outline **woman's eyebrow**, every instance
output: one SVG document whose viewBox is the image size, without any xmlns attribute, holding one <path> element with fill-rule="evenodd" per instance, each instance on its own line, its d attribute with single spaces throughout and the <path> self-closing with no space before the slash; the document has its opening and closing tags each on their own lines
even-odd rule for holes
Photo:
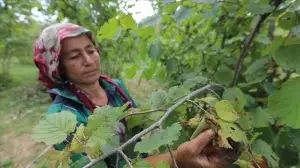
<svg viewBox="0 0 300 168">
<path fill-rule="evenodd" d="M 93 44 L 89 44 L 83 48 L 86 48 L 84 49 L 94 48 L 94 45 Z"/>
</svg>

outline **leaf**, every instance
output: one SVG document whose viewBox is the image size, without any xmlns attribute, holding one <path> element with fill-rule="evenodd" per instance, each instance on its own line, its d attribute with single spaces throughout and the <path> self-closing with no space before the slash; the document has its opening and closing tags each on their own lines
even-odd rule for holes
<svg viewBox="0 0 300 168">
<path fill-rule="evenodd" d="M 173 19 L 177 22 L 181 21 L 188 17 L 191 13 L 192 12 L 192 8 L 185 6 L 180 6 L 179 9 L 177 9 L 173 16 Z"/>
<path fill-rule="evenodd" d="M 71 142 L 71 144 L 69 150 L 71 152 L 77 153 L 84 152 L 84 148 L 82 144 L 83 144 L 84 140 L 84 132 L 85 128 L 83 124 L 81 124 L 77 129 L 75 134 L 76 138 L 74 137 Z"/>
<path fill-rule="evenodd" d="M 259 139 L 252 145 L 252 150 L 254 151 L 258 154 L 262 155 L 262 156 L 266 157 L 266 158 L 271 166 L 274 167 L 279 167 L 279 160 L 278 156 L 274 153 L 270 145 L 264 141 Z"/>
<path fill-rule="evenodd" d="M 98 30 L 97 37 L 99 40 L 108 39 L 112 39 L 117 33 L 119 28 L 119 24 L 117 19 L 115 18 L 110 19 L 108 22 L 107 22 Z"/>
<path fill-rule="evenodd" d="M 71 165 L 70 168 L 81 168 L 83 167 L 89 163 L 90 163 L 90 161 L 88 157 L 83 157 L 79 160 L 78 160 Z M 97 163 L 92 167 L 95 168 L 107 168 L 107 166 L 105 162 L 103 161 Z"/>
<path fill-rule="evenodd" d="M 186 88 L 182 86 L 175 86 L 171 87 L 168 91 L 168 95 L 167 95 L 169 100 L 168 101 L 172 102 L 187 95 L 189 93 L 189 89 Z"/>
<path fill-rule="evenodd" d="M 268 112 L 264 111 L 261 107 L 257 107 L 259 108 L 256 108 L 256 110 L 250 112 L 252 119 L 253 128 L 254 127 L 258 128 L 263 127 L 268 127 L 270 124 L 271 115 Z"/>
<path fill-rule="evenodd" d="M 130 67 L 126 69 L 126 74 L 129 79 L 132 79 L 136 74 L 136 73 L 140 68 L 140 66 L 136 64 L 135 64 Z"/>
<path fill-rule="evenodd" d="M 101 145 L 101 149 L 103 152 L 105 154 L 120 146 L 120 139 L 119 135 L 115 135 L 111 137 L 110 137 L 107 144 Z"/>
<path fill-rule="evenodd" d="M 191 1 L 195 3 L 208 4 L 213 4 L 217 2 L 217 0 L 193 0 Z"/>
<path fill-rule="evenodd" d="M 154 42 L 150 47 L 149 52 L 150 53 L 148 53 L 150 57 L 154 60 L 159 60 L 160 57 L 162 52 L 161 46 L 161 42 L 159 41 Z"/>
<path fill-rule="evenodd" d="M 170 166 L 167 162 L 161 161 L 157 163 L 156 168 L 170 168 Z"/>
<path fill-rule="evenodd" d="M 120 25 L 125 29 L 136 29 L 137 27 L 137 25 L 135 21 L 132 16 L 133 15 L 126 15 L 122 13 L 120 16 Z"/>
<path fill-rule="evenodd" d="M 174 124 L 169 127 L 168 127 L 165 129 L 158 130 L 158 132 L 154 132 L 152 136 L 148 139 L 142 140 L 142 141 L 137 143 L 134 150 L 141 153 L 146 152 L 147 154 L 147 152 L 151 153 L 154 150 L 159 148 L 160 146 L 165 145 L 172 145 L 174 141 L 175 141 L 179 138 L 180 134 L 180 130 L 182 129 L 179 123 L 174 123 Z"/>
<path fill-rule="evenodd" d="M 51 114 L 47 114 L 39 123 L 33 130 L 33 139 L 38 142 L 44 142 L 48 145 L 56 144 L 60 143 L 66 139 L 68 135 L 74 131 L 77 123 L 76 117 L 72 112 L 68 111 L 62 111 L 62 112 Z"/>
<path fill-rule="evenodd" d="M 219 101 L 216 97 L 208 96 L 209 97 L 204 97 L 198 100 L 203 102 L 204 102 L 210 105 L 211 106 L 215 106 L 215 104 Z M 197 100 L 199 99 L 195 99 Z"/>
<path fill-rule="evenodd" d="M 152 165 L 149 164 L 146 160 L 142 159 L 135 159 L 132 163 L 133 167 L 136 168 L 153 168 Z M 128 167 L 130 166 L 126 165 L 122 168 L 130 168 Z"/>
<path fill-rule="evenodd" d="M 237 121 L 237 122 L 242 129 L 245 130 L 249 130 L 253 128 L 252 126 L 253 124 L 252 125 L 253 120 L 251 114 L 247 112 L 244 112 Z"/>
<path fill-rule="evenodd" d="M 150 98 L 150 102 L 151 106 L 153 109 L 157 109 L 160 108 L 165 107 L 165 106 L 168 102 L 168 95 L 166 91 L 164 90 L 159 90 L 157 91 L 152 93 L 151 97 Z"/>
<path fill-rule="evenodd" d="M 140 28 L 135 30 L 139 37 L 145 40 L 146 39 L 151 37 L 152 35 L 153 37 L 154 32 L 155 32 L 153 27 L 143 27 L 145 28 Z"/>
<path fill-rule="evenodd" d="M 266 63 L 267 64 L 270 58 L 268 57 L 265 57 L 258 59 L 253 62 L 247 69 L 244 73 L 244 77 L 245 75 L 247 79 L 245 80 L 250 81 L 257 78 L 259 76 L 265 75 L 266 73 L 266 72 L 264 67 Z"/>
<path fill-rule="evenodd" d="M 236 121 L 239 117 L 237 113 L 232 105 L 230 101 L 224 100 L 220 100 L 222 101 L 217 102 L 215 105 L 216 112 L 218 116 L 222 119 L 226 121 L 232 122 Z"/>
<path fill-rule="evenodd" d="M 251 13 L 259 15 L 272 12 L 275 8 L 272 6 L 268 4 L 262 4 L 250 3 L 248 9 L 250 13 L 251 11 Z"/>
<path fill-rule="evenodd" d="M 145 27 L 152 26 L 156 25 L 160 23 L 162 19 L 160 15 L 158 14 L 154 14 L 154 15 L 147 17 L 144 19 L 139 23 L 141 27 Z"/>
<path fill-rule="evenodd" d="M 219 146 L 226 148 L 230 148 L 231 149 L 232 147 L 228 141 L 228 138 L 230 138 L 234 141 L 236 142 L 240 142 L 245 145 L 248 144 L 248 141 L 245 133 L 239 128 L 234 124 L 232 123 L 227 122 L 222 120 L 218 120 L 218 124 L 219 124 L 221 129 L 218 130 L 218 136 L 219 134 L 218 141 Z"/>
<path fill-rule="evenodd" d="M 288 126 L 289 126 L 296 129 L 300 128 L 300 121 L 299 123 L 300 117 L 300 110 L 299 106 L 300 102 L 300 94 L 299 96 L 298 91 L 300 88 L 300 78 L 298 77 L 296 78 L 290 79 L 290 80 L 283 84 L 281 89 L 273 94 L 269 96 L 268 103 L 268 107 L 270 112 L 281 121 Z"/>
<path fill-rule="evenodd" d="M 299 50 L 300 44 L 291 44 L 293 45 L 284 46 L 280 46 L 282 47 L 278 48 L 275 54 L 275 58 L 274 56 L 276 63 L 277 63 L 282 67 L 288 69 L 293 69 L 300 70 L 300 52 Z"/>
<path fill-rule="evenodd" d="M 283 13 L 279 15 L 276 21 L 277 21 L 278 26 L 282 28 L 287 30 L 291 30 L 297 23 L 297 17 L 294 12 L 283 12 Z"/>
<path fill-rule="evenodd" d="M 176 0 L 162 0 L 162 5 L 164 6 L 168 4 L 176 2 Z"/>
<path fill-rule="evenodd" d="M 71 158 L 70 160 L 71 153 L 67 151 L 67 149 L 66 149 L 62 151 L 53 150 L 49 151 L 45 154 L 45 156 L 46 158 L 49 163 L 55 165 L 58 163 L 60 165 L 57 167 L 62 168 L 69 168 L 69 163 L 71 163 Z"/>
<path fill-rule="evenodd" d="M 89 116 L 85 134 L 89 138 L 87 144 L 87 146 L 91 147 L 96 146 L 99 144 L 107 144 L 108 141 L 111 136 L 115 134 L 115 128 L 118 121 L 123 115 L 124 117 L 124 109 L 125 111 L 127 105 L 125 104 L 121 107 L 113 107 L 105 106 L 94 110 L 94 114 Z"/>
<path fill-rule="evenodd" d="M 230 88 L 226 90 L 225 91 L 223 94 L 223 99 L 231 101 L 231 102 L 233 105 L 236 111 L 238 112 L 242 111 L 245 106 L 247 102 L 247 100 L 243 92 L 239 88 L 235 87 L 236 88 Z"/>
<path fill-rule="evenodd" d="M 217 82 L 221 84 L 228 85 L 230 84 L 232 79 L 234 75 L 234 71 L 233 70 L 226 67 L 227 66 L 221 66 L 223 67 L 219 68 L 217 72 L 216 72 L 214 77 Z"/>
</svg>

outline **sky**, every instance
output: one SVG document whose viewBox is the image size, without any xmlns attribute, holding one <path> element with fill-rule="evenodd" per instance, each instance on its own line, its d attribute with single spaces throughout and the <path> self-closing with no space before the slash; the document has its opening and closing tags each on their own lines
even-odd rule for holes
<svg viewBox="0 0 300 168">
<path fill-rule="evenodd" d="M 143 19 L 154 14 L 155 13 L 151 5 L 151 2 L 148 0 L 137 0 L 139 1 L 133 0 L 127 0 L 127 5 L 134 5 L 132 8 L 124 9 L 123 10 L 126 14 L 126 10 L 131 13 L 132 13 L 133 17 L 136 21 L 136 22 L 140 22 Z M 54 20 L 57 16 L 46 16 L 40 12 L 39 12 L 37 8 L 33 8 L 31 11 L 33 15 L 33 18 L 37 20 L 42 22 L 48 19 Z M 44 3 L 46 2 L 43 0 L 41 0 L 42 5 Z"/>
</svg>

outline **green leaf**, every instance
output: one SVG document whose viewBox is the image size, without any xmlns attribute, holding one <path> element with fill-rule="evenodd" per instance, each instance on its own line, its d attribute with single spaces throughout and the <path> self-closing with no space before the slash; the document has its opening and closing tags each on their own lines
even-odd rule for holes
<svg viewBox="0 0 300 168">
<path fill-rule="evenodd" d="M 90 161 L 88 157 L 83 157 L 79 160 L 78 160 L 71 165 L 70 168 L 81 168 L 88 164 L 89 162 L 90 164 Z M 107 166 L 105 162 L 104 161 L 100 161 L 102 162 L 99 162 L 92 167 L 94 168 L 107 168 Z"/>
<path fill-rule="evenodd" d="M 258 77 L 258 76 L 262 76 L 266 74 L 266 72 L 264 66 L 268 62 L 270 58 L 268 57 L 265 57 L 258 59 L 253 62 L 247 69 L 244 74 L 246 77 L 248 82 L 249 81 L 250 81 Z"/>
<path fill-rule="evenodd" d="M 71 152 L 77 153 L 84 152 L 84 150 L 83 143 L 85 139 L 84 138 L 84 132 L 85 128 L 83 124 L 81 124 L 77 129 L 75 134 L 76 138 L 74 137 L 71 142 L 71 144 L 69 150 Z"/>
<path fill-rule="evenodd" d="M 281 89 L 270 96 L 268 100 L 268 107 L 271 113 L 286 125 L 296 129 L 300 128 L 300 110 L 299 106 L 300 102 L 300 96 L 297 91 L 300 89 L 300 78 L 298 77 L 296 78 L 290 79 L 290 80 L 283 84 Z"/>
<path fill-rule="evenodd" d="M 247 113 L 249 112 L 244 112 L 240 117 L 237 122 L 242 129 L 245 130 L 249 130 L 253 128 L 252 126 L 252 122 L 253 120 L 251 114 Z"/>
<path fill-rule="evenodd" d="M 148 17 L 144 19 L 139 23 L 141 27 L 145 27 L 152 26 L 159 24 L 161 22 L 162 18 L 159 14 L 155 14 L 153 15 Z"/>
<path fill-rule="evenodd" d="M 160 146 L 165 145 L 171 145 L 179 138 L 180 134 L 180 130 L 182 129 L 179 123 L 175 123 L 169 127 L 165 128 L 167 129 L 161 129 L 157 131 L 159 132 L 154 132 L 152 136 L 148 139 L 142 140 L 142 141 L 137 143 L 134 150 L 141 153 L 146 152 L 147 154 L 147 152 L 151 153 L 154 150 L 159 148 Z"/>
<path fill-rule="evenodd" d="M 231 101 L 231 102 L 233 105 L 236 111 L 238 112 L 242 111 L 245 106 L 247 102 L 247 100 L 244 94 L 240 89 L 235 87 L 236 88 L 230 88 L 226 90 L 225 91 L 223 94 L 223 99 Z"/>
<path fill-rule="evenodd" d="M 161 161 L 157 163 L 156 168 L 170 168 L 170 166 L 167 162 Z"/>
<path fill-rule="evenodd" d="M 88 121 L 88 125 L 87 123 L 85 135 L 90 138 L 88 139 L 87 146 L 91 147 L 99 145 L 107 144 L 108 141 L 110 137 L 112 137 L 115 133 L 115 128 L 118 121 L 123 115 L 124 117 L 124 111 L 126 108 L 126 104 L 121 107 L 113 107 L 105 106 L 100 108 L 100 107 L 95 109 L 93 115 L 89 116 Z"/>
<path fill-rule="evenodd" d="M 133 15 L 126 15 L 122 13 L 120 16 L 120 25 L 125 29 L 136 29 L 137 27 L 137 25 L 135 21 L 132 16 Z"/>
<path fill-rule="evenodd" d="M 191 14 L 192 10 L 192 8 L 185 6 L 180 6 L 179 9 L 178 8 L 173 16 L 173 19 L 177 22 L 178 22 L 185 19 L 186 18 Z"/>
<path fill-rule="evenodd" d="M 150 66 L 144 69 L 143 72 L 144 73 L 142 73 L 146 80 L 151 80 L 155 74 L 157 69 L 157 64 L 159 63 L 155 61 L 151 61 L 151 62 Z"/>
<path fill-rule="evenodd" d="M 155 32 L 154 28 L 152 27 L 143 27 L 145 28 L 140 28 L 135 30 L 139 37 L 145 40 L 146 39 L 152 37 Z"/>
<path fill-rule="evenodd" d="M 77 123 L 76 117 L 72 112 L 68 111 L 62 111 L 62 112 L 51 114 L 47 114 L 39 123 L 33 130 L 33 139 L 38 142 L 44 142 L 48 145 L 50 145 L 60 143 L 66 139 L 68 135 L 74 131 Z"/>
<path fill-rule="evenodd" d="M 218 116 L 222 119 L 226 121 L 232 122 L 236 121 L 239 117 L 237 113 L 232 105 L 230 101 L 224 100 L 220 100 L 222 101 L 217 102 L 215 105 L 216 112 Z"/>
<path fill-rule="evenodd" d="M 236 142 L 240 142 L 244 145 L 247 145 L 248 143 L 248 141 L 245 133 L 238 127 L 233 123 L 230 123 L 223 120 L 218 120 L 218 124 L 219 124 L 221 129 L 218 130 L 218 135 L 220 136 L 218 139 L 219 146 L 226 148 L 227 148 L 231 149 L 232 147 L 228 141 L 228 138 L 230 138 L 234 141 Z"/>
<path fill-rule="evenodd" d="M 291 30 L 297 23 L 297 17 L 295 13 L 291 12 L 283 12 L 282 14 L 278 16 L 277 20 L 278 26 L 282 28 L 287 30 Z"/>
<path fill-rule="evenodd" d="M 132 79 L 136 74 L 136 73 L 140 68 L 140 66 L 136 64 L 135 64 L 130 67 L 126 69 L 126 74 L 129 79 Z"/>
<path fill-rule="evenodd" d="M 195 3 L 208 4 L 213 4 L 217 2 L 217 0 L 193 0 L 191 1 Z"/>
<path fill-rule="evenodd" d="M 161 46 L 161 42 L 159 41 L 155 41 L 150 47 L 149 52 L 150 53 L 148 53 L 150 57 L 154 60 L 159 60 L 160 57 L 162 52 Z"/>
<path fill-rule="evenodd" d="M 132 163 L 133 167 L 136 168 L 153 168 L 151 164 L 149 164 L 146 160 L 142 159 L 135 159 Z M 126 165 L 122 168 L 130 168 L 128 167 L 130 166 Z"/>
<path fill-rule="evenodd" d="M 234 73 L 234 71 L 233 70 L 226 67 L 227 66 L 221 66 L 223 67 L 219 68 L 214 77 L 217 82 L 221 84 L 228 85 L 230 84 L 232 79 L 233 79 Z"/>
<path fill-rule="evenodd" d="M 190 92 L 188 88 L 181 86 L 175 86 L 171 87 L 168 91 L 168 95 L 167 95 L 169 100 L 168 101 L 172 102 L 187 95 Z"/>
<path fill-rule="evenodd" d="M 282 67 L 288 69 L 293 69 L 300 70 L 300 49 L 299 51 L 300 44 L 292 44 L 294 45 L 282 46 L 276 50 L 275 57 L 274 56 L 276 63 L 277 63 Z"/>
<path fill-rule="evenodd" d="M 251 13 L 259 15 L 272 12 L 275 8 L 272 6 L 268 4 L 261 4 L 251 3 L 250 5 L 249 3 L 248 9 L 250 13 L 251 11 Z"/>
<path fill-rule="evenodd" d="M 259 128 L 262 127 L 268 127 L 270 125 L 271 119 L 271 115 L 260 107 L 259 107 L 257 108 L 256 109 L 256 110 L 250 112 L 250 113 L 252 117 L 252 121 L 253 127 Z"/>
<path fill-rule="evenodd" d="M 258 139 L 252 146 L 252 150 L 254 151 L 258 154 L 263 155 L 268 160 L 269 164 L 273 167 L 279 167 L 279 159 L 277 155 L 273 152 L 272 148 L 269 144 L 262 140 Z"/>
<path fill-rule="evenodd" d="M 169 104 L 168 99 L 168 95 L 166 91 L 164 90 L 159 90 L 157 91 L 152 93 L 151 97 L 150 98 L 150 103 L 153 109 L 157 109 L 160 108 L 165 107 L 168 102 Z"/>
<path fill-rule="evenodd" d="M 98 32 L 97 37 L 99 40 L 108 39 L 113 39 L 116 34 L 118 33 L 119 27 L 119 23 L 117 19 L 116 18 L 112 18 L 101 27 Z"/>
</svg>

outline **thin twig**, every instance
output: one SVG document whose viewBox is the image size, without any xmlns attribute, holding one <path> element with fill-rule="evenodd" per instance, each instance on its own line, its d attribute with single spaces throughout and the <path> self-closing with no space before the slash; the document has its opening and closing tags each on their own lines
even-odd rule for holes
<svg viewBox="0 0 300 168">
<path fill-rule="evenodd" d="M 29 168 L 34 164 L 44 155 L 50 150 L 52 149 L 52 145 L 49 146 L 42 151 L 31 163 L 26 166 L 26 168 Z"/>
<path fill-rule="evenodd" d="M 122 150 L 129 145 L 135 142 L 143 136 L 148 133 L 154 130 L 155 129 L 159 128 L 163 121 L 167 119 L 174 110 L 181 105 L 187 100 L 192 98 L 206 90 L 208 88 L 212 87 L 212 85 L 207 85 L 203 87 L 192 92 L 188 95 L 180 100 L 175 104 L 169 108 L 168 109 L 164 115 L 155 123 L 150 126 L 139 133 L 135 135 L 130 139 L 120 146 L 105 154 L 96 159 L 95 159 L 84 167 L 85 168 L 89 168 L 96 164 L 97 163 L 114 154 L 121 150 Z"/>
<path fill-rule="evenodd" d="M 116 168 L 119 168 L 119 159 L 120 155 L 121 154 L 117 153 L 116 162 Z"/>
<path fill-rule="evenodd" d="M 118 153 L 122 155 L 122 156 L 125 160 L 127 163 L 129 167 L 129 168 L 133 168 L 133 167 L 130 161 L 129 162 L 129 158 L 124 154 L 122 150 L 119 150 Z"/>
<path fill-rule="evenodd" d="M 250 154 L 250 156 L 253 162 L 256 164 L 257 168 L 262 168 L 260 166 L 256 161 L 251 151 L 251 146 L 248 147 L 248 151 Z"/>
<path fill-rule="evenodd" d="M 178 166 L 173 154 L 172 150 L 171 150 L 169 145 L 167 145 L 168 150 L 170 154 L 171 158 L 173 162 L 174 168 L 178 168 Z"/>
<path fill-rule="evenodd" d="M 82 143 L 79 139 L 77 135 L 78 134 L 74 134 L 75 139 L 77 140 L 79 144 L 83 146 L 84 150 L 84 151 L 91 162 L 93 160 L 89 154 L 88 154 L 86 146 L 86 143 Z"/>
<path fill-rule="evenodd" d="M 150 113 L 158 112 L 167 111 L 167 109 L 154 109 L 156 110 L 152 110 L 141 112 L 137 112 L 131 113 L 125 116 L 121 119 L 119 120 L 121 120 L 130 116 L 137 115 L 145 114 Z"/>
<path fill-rule="evenodd" d="M 216 97 L 217 95 L 217 97 L 220 101 L 221 98 L 216 92 L 211 89 L 208 88 L 207 90 L 208 90 L 214 94 Z"/>
</svg>

